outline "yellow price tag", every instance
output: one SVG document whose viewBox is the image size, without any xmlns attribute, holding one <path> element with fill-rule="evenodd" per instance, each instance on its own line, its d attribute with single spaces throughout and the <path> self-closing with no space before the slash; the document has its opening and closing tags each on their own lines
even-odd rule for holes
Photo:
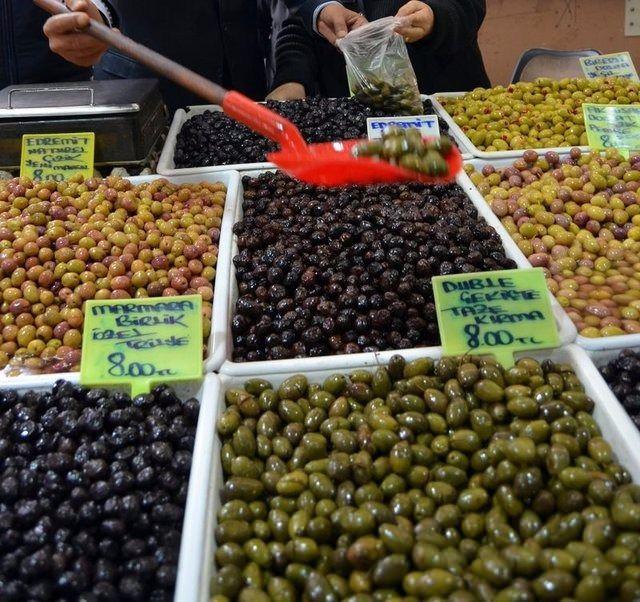
<svg viewBox="0 0 640 602">
<path fill-rule="evenodd" d="M 539 268 L 438 276 L 432 279 L 438 322 L 444 353 L 448 355 L 481 354 L 491 354 L 505 366 L 513 366 L 513 352 L 557 347 L 560 342 L 543 271 Z"/>
<path fill-rule="evenodd" d="M 598 150 L 611 148 L 619 150 L 627 159 L 630 151 L 640 150 L 640 105 L 603 105 L 586 103 L 582 105 L 587 136 L 590 148 Z"/>
<path fill-rule="evenodd" d="M 87 385 L 100 386 L 130 383 L 132 395 L 149 392 L 153 383 L 202 379 L 202 299 L 200 295 L 181 296 L 114 300 L 91 300 L 86 302 L 83 338 L 80 383 Z"/>
<path fill-rule="evenodd" d="M 590 79 L 605 77 L 623 77 L 638 83 L 639 79 L 634 64 L 629 52 L 621 52 L 596 56 L 583 57 L 579 59 L 583 71 L 586 77 Z"/>
<path fill-rule="evenodd" d="M 92 177 L 94 170 L 94 157 L 95 135 L 92 131 L 84 133 L 54 134 L 25 134 L 22 138 L 22 145 L 20 175 L 42 181 L 48 180 L 61 181 L 80 173 L 86 178 Z"/>
</svg>

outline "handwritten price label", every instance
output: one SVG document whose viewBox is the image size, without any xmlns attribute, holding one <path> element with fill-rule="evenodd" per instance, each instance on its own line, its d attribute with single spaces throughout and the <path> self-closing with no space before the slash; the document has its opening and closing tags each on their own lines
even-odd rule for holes
<svg viewBox="0 0 640 602">
<path fill-rule="evenodd" d="M 440 276 L 432 278 L 439 327 L 444 352 L 451 355 L 476 354 L 492 354 L 505 366 L 513 365 L 513 353 L 518 351 L 559 346 L 559 339 L 542 268 Z"/>
<path fill-rule="evenodd" d="M 640 150 L 640 106 L 634 105 L 604 105 L 587 103 L 582 105 L 589 146 L 595 149 L 601 149 L 614 148 L 619 150 L 628 157 L 629 150 Z"/>
<path fill-rule="evenodd" d="M 81 383 L 88 385 L 111 385 L 130 382 L 132 395 L 149 392 L 153 383 L 175 381 L 196 380 L 202 378 L 202 301 L 199 295 L 169 297 L 96 301 L 86 302 L 81 368 Z"/>
<path fill-rule="evenodd" d="M 25 134 L 22 138 L 22 146 L 20 176 L 44 181 L 48 180 L 61 181 L 80 173 L 86 178 L 92 177 L 94 170 L 94 156 L 95 136 L 93 132 L 86 133 L 54 134 Z"/>
<path fill-rule="evenodd" d="M 638 82 L 638 76 L 632 59 L 629 52 L 614 53 L 596 56 L 584 57 L 579 59 L 583 71 L 586 77 L 590 79 L 604 77 L 622 77 Z"/>
<path fill-rule="evenodd" d="M 392 126 L 399 127 L 404 129 L 415 128 L 420 130 L 423 137 L 439 137 L 440 135 L 438 119 L 436 115 L 421 115 L 419 116 L 407 116 L 385 117 L 367 118 L 367 125 L 368 139 L 373 140 L 380 139 L 387 128 Z"/>
</svg>

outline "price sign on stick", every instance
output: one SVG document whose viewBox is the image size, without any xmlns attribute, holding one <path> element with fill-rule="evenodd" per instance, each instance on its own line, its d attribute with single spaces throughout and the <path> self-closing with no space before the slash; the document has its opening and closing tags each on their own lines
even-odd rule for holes
<svg viewBox="0 0 640 602">
<path fill-rule="evenodd" d="M 640 150 L 640 106 L 634 105 L 604 105 L 586 103 L 582 104 L 586 131 L 590 147 L 594 149 L 604 149 L 611 148 L 618 149 L 624 156 L 628 157 L 630 151 Z"/>
<path fill-rule="evenodd" d="M 513 366 L 513 352 L 543 348 L 552 348 L 559 345 L 559 338 L 543 271 L 539 268 L 440 276 L 432 278 L 439 327 L 444 352 L 451 355 L 478 354 L 492 354 L 504 366 Z"/>
<path fill-rule="evenodd" d="M 579 59 L 583 71 L 586 77 L 590 79 L 602 77 L 623 77 L 637 82 L 639 79 L 632 59 L 629 52 L 614 53 L 596 56 L 584 57 Z"/>
<path fill-rule="evenodd" d="M 86 302 L 81 367 L 81 383 L 87 385 L 109 385 L 130 383 L 132 396 L 148 392 L 153 383 L 202 379 L 202 298 L 198 295 L 101 301 L 95 300 Z"/>
<path fill-rule="evenodd" d="M 92 178 L 94 170 L 94 152 L 95 136 L 93 132 L 86 133 L 54 134 L 25 134 L 22 138 L 22 145 L 20 175 L 26 177 L 43 181 L 48 180 L 62 181 L 79 173 L 86 178 Z"/>
</svg>

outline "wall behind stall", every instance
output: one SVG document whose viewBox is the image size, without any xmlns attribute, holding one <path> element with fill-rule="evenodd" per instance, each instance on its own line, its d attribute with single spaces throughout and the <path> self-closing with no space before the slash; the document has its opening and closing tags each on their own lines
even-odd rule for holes
<svg viewBox="0 0 640 602">
<path fill-rule="evenodd" d="M 480 44 L 489 76 L 493 85 L 509 83 L 516 62 L 523 51 L 533 47 L 543 47 L 557 49 L 571 49 L 594 48 L 603 53 L 629 51 L 633 57 L 636 68 L 640 71 L 640 36 L 628 37 L 624 35 L 625 0 L 487 0 L 487 15 L 480 33 Z"/>
</svg>

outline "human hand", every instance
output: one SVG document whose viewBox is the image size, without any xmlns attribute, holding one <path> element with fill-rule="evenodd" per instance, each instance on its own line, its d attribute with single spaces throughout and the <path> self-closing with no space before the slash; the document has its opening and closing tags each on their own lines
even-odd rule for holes
<svg viewBox="0 0 640 602">
<path fill-rule="evenodd" d="M 100 13 L 91 0 L 67 0 L 66 4 L 72 13 L 56 15 L 49 18 L 42 29 L 49 40 L 49 46 L 52 51 L 61 56 L 66 60 L 80 66 L 87 67 L 95 65 L 108 48 L 106 44 L 82 32 L 89 24 L 91 19 L 103 23 Z"/>
<path fill-rule="evenodd" d="M 410 43 L 418 41 L 430 34 L 434 26 L 434 15 L 433 11 L 429 5 L 419 0 L 411 0 L 401 7 L 395 17 L 404 17 L 408 23 L 397 28 L 395 32 L 403 36 L 405 42 Z"/>
<path fill-rule="evenodd" d="M 345 36 L 351 31 L 360 27 L 368 22 L 366 18 L 362 15 L 346 8 L 338 2 L 332 2 L 321 10 L 318 16 L 317 23 L 317 29 L 320 34 L 328 40 L 331 44 L 335 45 L 337 41 Z"/>
<path fill-rule="evenodd" d="M 285 100 L 304 99 L 306 95 L 305 87 L 298 83 L 290 82 L 281 85 L 273 90 L 266 98 L 268 100 L 274 100 L 281 101 Z"/>
</svg>

